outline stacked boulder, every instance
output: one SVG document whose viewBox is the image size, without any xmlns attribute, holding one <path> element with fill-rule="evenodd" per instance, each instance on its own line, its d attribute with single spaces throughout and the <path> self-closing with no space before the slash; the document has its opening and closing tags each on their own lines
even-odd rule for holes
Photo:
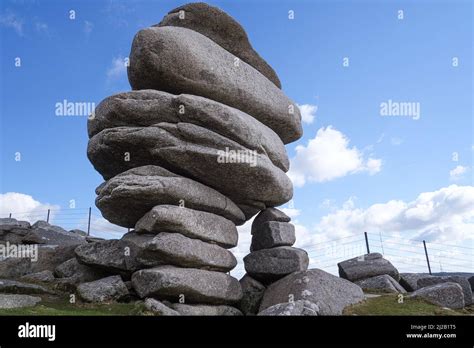
<svg viewBox="0 0 474 348">
<path fill-rule="evenodd" d="M 283 93 L 275 72 L 252 48 L 243 27 L 222 11 L 201 2 L 180 7 L 168 13 L 160 24 L 138 31 L 132 45 L 128 75 L 133 91 L 108 97 L 98 105 L 88 124 L 89 141 L 88 158 L 106 181 L 97 188 L 96 204 L 106 219 L 115 224 L 134 229 L 119 240 L 103 241 L 76 249 L 76 256 L 80 264 L 111 272 L 131 282 L 130 288 L 151 307 L 163 313 L 202 314 L 236 314 L 241 313 L 232 307 L 242 299 L 241 284 L 227 273 L 236 266 L 236 259 L 229 250 L 237 245 L 238 235 L 236 228 L 258 212 L 288 202 L 292 196 L 292 185 L 287 175 L 289 161 L 284 145 L 302 136 L 301 117 L 297 106 Z M 263 278 L 276 279 L 284 274 L 307 266 L 307 256 L 300 251 L 275 244 L 270 246 L 268 258 L 280 259 L 298 257 L 299 267 L 284 265 L 285 270 L 274 277 L 268 272 L 262 272 Z M 279 227 L 272 224 L 268 226 L 270 234 L 275 234 Z M 285 238 L 291 237 L 291 232 L 281 231 Z M 169 310 L 164 310 L 160 301 L 165 301 Z"/>
</svg>

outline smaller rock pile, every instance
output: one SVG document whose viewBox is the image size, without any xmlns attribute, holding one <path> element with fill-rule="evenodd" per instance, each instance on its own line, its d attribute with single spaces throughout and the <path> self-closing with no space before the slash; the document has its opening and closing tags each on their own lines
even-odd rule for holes
<svg viewBox="0 0 474 348">
<path fill-rule="evenodd" d="M 252 240 L 250 249 L 251 253 L 247 255 L 244 259 L 245 270 L 249 276 L 267 285 L 291 273 L 307 269 L 309 261 L 308 255 L 304 250 L 292 247 L 296 240 L 294 224 L 289 223 L 290 218 L 281 211 L 275 208 L 267 208 L 258 214 L 254 220 L 251 227 Z"/>
</svg>

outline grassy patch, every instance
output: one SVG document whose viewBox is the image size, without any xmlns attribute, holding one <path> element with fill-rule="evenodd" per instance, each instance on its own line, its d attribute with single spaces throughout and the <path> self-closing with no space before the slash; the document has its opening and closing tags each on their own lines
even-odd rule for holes
<svg viewBox="0 0 474 348">
<path fill-rule="evenodd" d="M 145 307 L 142 302 L 120 303 L 110 303 L 92 304 L 80 303 L 72 304 L 63 299 L 57 299 L 43 298 L 43 301 L 39 304 L 33 307 L 8 309 L 0 309 L 0 315 L 31 315 L 62 316 L 96 316 L 119 315 L 126 315 L 130 316 L 135 315 L 147 315 Z"/>
<path fill-rule="evenodd" d="M 411 298 L 404 298 L 403 303 L 398 303 L 398 299 L 397 295 L 389 294 L 391 295 L 384 294 L 379 297 L 369 298 L 362 302 L 351 306 L 344 310 L 344 315 L 425 315 L 437 316 L 444 315 L 472 315 L 472 308 L 470 308 L 459 310 L 453 310 L 445 309 L 427 302 L 421 299 Z"/>
</svg>

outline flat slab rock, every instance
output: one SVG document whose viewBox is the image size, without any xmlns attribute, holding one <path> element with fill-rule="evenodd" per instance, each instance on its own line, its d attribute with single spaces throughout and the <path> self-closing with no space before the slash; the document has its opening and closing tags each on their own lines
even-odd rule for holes
<svg viewBox="0 0 474 348">
<path fill-rule="evenodd" d="M 421 288 L 410 294 L 408 297 L 421 298 L 429 302 L 439 306 L 454 309 L 460 309 L 465 306 L 463 290 L 461 286 L 458 283 L 448 282 L 429 286 Z"/>
<path fill-rule="evenodd" d="M 153 312 L 158 315 L 163 316 L 176 316 L 181 315 L 181 314 L 163 303 L 163 302 L 157 300 L 153 298 L 147 298 L 144 303 L 145 307 L 150 311 Z"/>
<path fill-rule="evenodd" d="M 40 297 L 25 295 L 7 294 L 0 294 L 0 309 L 8 309 L 19 308 L 32 307 L 42 301 Z"/>
<path fill-rule="evenodd" d="M 23 294 L 48 294 L 53 293 L 45 287 L 40 285 L 23 282 L 17 281 L 16 280 L 0 279 L 0 293 Z"/>
<path fill-rule="evenodd" d="M 246 256 L 243 259 L 246 272 L 253 278 L 265 284 L 274 281 L 294 272 L 305 270 L 307 269 L 309 263 L 309 259 L 306 251 L 296 248 L 283 246 L 269 249 L 264 249 L 252 252 Z"/>
<path fill-rule="evenodd" d="M 291 300 L 295 301 L 302 300 L 306 300 L 316 304 L 319 308 L 318 315 L 341 315 L 345 307 L 359 302 L 365 299 L 362 289 L 357 285 L 318 269 L 311 269 L 309 270 L 292 273 L 270 285 L 265 292 L 260 307 L 260 312 L 274 305 L 282 303 L 287 303 Z"/>
<path fill-rule="evenodd" d="M 159 205 L 154 207 L 139 220 L 135 226 L 135 232 L 142 233 L 176 232 L 191 238 L 195 238 L 207 242 L 215 243 L 226 248 L 231 248 L 237 246 L 238 238 L 238 232 L 235 224 L 231 221 L 225 218 L 215 214 L 174 205 Z"/>
<path fill-rule="evenodd" d="M 153 266 L 167 264 L 183 267 L 187 267 L 203 269 L 215 271 L 228 272 L 237 265 L 237 261 L 234 255 L 229 251 L 217 245 L 204 242 L 198 239 L 189 238 L 179 233 L 175 233 L 161 232 L 156 235 L 146 235 L 130 232 L 123 236 L 121 239 L 127 241 L 138 237 L 144 240 L 140 242 L 137 258 L 140 263 L 149 266 Z"/>
<path fill-rule="evenodd" d="M 191 3 L 179 7 L 169 12 L 161 22 L 156 26 L 176 26 L 191 29 L 204 35 L 218 44 L 256 69 L 270 80 L 279 88 L 281 88 L 281 84 L 277 75 L 274 71 L 256 51 L 252 47 L 245 31 L 239 23 L 226 13 L 218 8 L 204 3 Z"/>
<path fill-rule="evenodd" d="M 81 299 L 87 302 L 101 303 L 102 302 L 116 301 L 126 297 L 129 293 L 127 288 L 120 276 L 111 276 L 109 277 L 90 282 L 80 284 L 77 288 L 77 291 Z"/>
<path fill-rule="evenodd" d="M 417 281 L 418 288 L 422 288 L 428 286 L 444 283 L 450 282 L 459 284 L 463 290 L 465 306 L 468 306 L 472 304 L 472 299 L 473 293 L 469 282 L 467 278 L 462 276 L 434 276 L 432 277 L 426 277 L 422 278 Z"/>
<path fill-rule="evenodd" d="M 223 305 L 203 305 L 199 304 L 195 305 L 175 303 L 170 305 L 173 310 L 177 311 L 180 315 L 187 316 L 242 316 L 242 312 L 236 308 L 231 306 Z"/>
<path fill-rule="evenodd" d="M 268 221 L 263 224 L 259 230 L 252 235 L 252 240 L 250 250 L 253 251 L 264 249 L 272 248 L 280 246 L 292 246 L 296 241 L 295 229 L 294 225 L 286 222 Z"/>
<path fill-rule="evenodd" d="M 361 280 L 354 283 L 358 285 L 364 290 L 373 290 L 382 292 L 397 293 L 401 293 L 403 294 L 407 292 L 395 279 L 388 275 L 384 274 L 384 275 L 377 276 Z"/>
<path fill-rule="evenodd" d="M 24 244 L 43 244 L 64 246 L 73 245 L 77 245 L 81 244 L 86 243 L 85 237 L 80 234 L 72 232 L 68 232 L 59 226 L 52 225 L 45 221 L 38 221 L 31 226 L 31 230 L 21 239 Z"/>
<path fill-rule="evenodd" d="M 289 161 L 284 144 L 275 132 L 251 116 L 239 110 L 213 100 L 193 95 L 185 94 L 176 95 L 161 91 L 153 90 L 139 90 L 113 95 L 106 98 L 95 108 L 95 118 L 88 118 L 88 131 L 90 139 L 106 129 L 121 127 L 147 127 L 163 123 L 175 124 L 180 123 L 186 123 L 205 128 L 258 153 L 267 155 L 274 165 L 287 173 L 289 166 Z"/>
<path fill-rule="evenodd" d="M 205 127 L 183 122 L 177 123 L 167 123 L 163 122 L 147 127 L 119 127 L 106 129 L 91 138 L 88 144 L 87 155 L 94 167 L 106 180 L 129 169 L 146 165 L 159 165 L 171 171 L 193 179 L 215 189 L 236 202 L 261 202 L 266 205 L 280 205 L 290 200 L 293 192 L 291 182 L 285 172 L 273 164 L 265 152 L 258 153 L 256 150 L 248 148 Z M 124 160 L 124 153 L 130 154 L 128 160 Z"/>
<path fill-rule="evenodd" d="M 293 302 L 283 303 L 277 304 L 267 308 L 264 310 L 258 313 L 258 316 L 317 316 L 319 311 L 319 307 L 315 304 L 309 301 L 305 300 L 298 300 Z"/>
<path fill-rule="evenodd" d="M 389 261 L 383 258 L 381 254 L 377 253 L 371 253 L 340 262 L 338 265 L 339 273 L 340 277 L 351 281 L 355 281 L 385 274 L 389 275 L 397 281 L 400 279 L 398 271 Z"/>
<path fill-rule="evenodd" d="M 137 293 L 141 298 L 150 297 L 172 301 L 179 302 L 180 298 L 184 296 L 184 302 L 189 303 L 216 304 L 230 304 L 238 302 L 242 296 L 242 290 L 238 280 L 224 273 L 210 271 L 190 268 L 179 268 L 171 266 L 159 266 L 154 268 L 141 270 L 136 272 L 132 275 L 132 284 Z"/>
<path fill-rule="evenodd" d="M 178 175 L 158 166 L 149 165 L 131 169 L 116 176 L 101 185 L 96 190 L 97 196 L 96 204 L 106 219 L 115 224 L 125 227 L 134 227 L 137 221 L 141 218 L 155 206 L 164 204 L 177 205 L 184 203 L 186 207 L 219 215 L 224 217 L 239 225 L 244 223 L 245 217 L 242 211 L 227 197 L 217 191 L 194 180 Z"/>
<path fill-rule="evenodd" d="M 301 117 L 297 106 L 283 92 L 264 76 L 244 61 L 235 64 L 237 57 L 217 44 L 207 37 L 195 31 L 185 28 L 168 26 L 147 28 L 138 32 L 133 40 L 128 71 L 129 82 L 134 90 L 149 89 L 160 90 L 175 94 L 185 93 L 209 98 L 238 109 L 254 117 L 277 133 L 285 144 L 299 139 L 302 134 Z"/>
</svg>

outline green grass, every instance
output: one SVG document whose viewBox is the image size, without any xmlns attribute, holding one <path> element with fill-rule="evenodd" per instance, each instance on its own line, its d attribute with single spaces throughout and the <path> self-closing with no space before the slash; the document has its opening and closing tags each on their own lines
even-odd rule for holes
<svg viewBox="0 0 474 348">
<path fill-rule="evenodd" d="M 404 298 L 403 303 L 398 303 L 397 295 L 389 294 L 391 295 L 384 294 L 379 297 L 369 298 L 362 302 L 348 307 L 344 311 L 344 315 L 391 315 L 395 316 L 412 315 L 426 315 L 430 316 L 451 315 L 473 315 L 474 311 L 472 307 L 459 310 L 453 310 L 445 309 L 427 302 L 421 299 L 409 298 Z"/>
<path fill-rule="evenodd" d="M 78 303 L 72 304 L 65 300 L 61 299 L 62 300 L 47 298 L 43 298 L 43 301 L 39 304 L 33 307 L 8 309 L 0 309 L 0 315 L 21 315 L 70 316 L 98 316 L 117 315 L 121 316 L 144 315 L 150 315 L 146 310 L 142 303 L 114 303 L 92 304 Z"/>
</svg>

